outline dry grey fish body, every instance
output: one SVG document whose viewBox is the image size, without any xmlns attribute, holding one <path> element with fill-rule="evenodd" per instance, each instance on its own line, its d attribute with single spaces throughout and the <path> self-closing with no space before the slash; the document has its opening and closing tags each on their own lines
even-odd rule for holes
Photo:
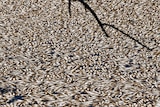
<svg viewBox="0 0 160 107">
<path fill-rule="evenodd" d="M 159 106 L 159 93 L 160 83 L 159 78 L 160 58 L 159 46 L 158 42 L 160 37 L 156 35 L 159 33 L 159 20 L 158 15 L 159 1 L 145 1 L 135 0 L 129 1 L 113 0 L 111 1 L 95 0 L 88 2 L 100 19 L 104 22 L 112 24 L 132 35 L 137 39 L 149 46 L 155 48 L 152 52 L 148 52 L 148 51 L 113 29 L 106 27 L 106 31 L 110 34 L 110 38 L 105 38 L 102 31 L 94 20 L 92 14 L 88 11 L 86 12 L 83 6 L 78 2 L 72 3 L 72 18 L 68 18 L 68 1 L 50 0 L 52 1 L 18 1 L 0 1 L 0 85 L 0 104 L 2 107 L 9 106 L 13 107 L 20 106 L 50 107 L 55 106 L 55 107 L 66 106 L 93 107 L 100 106 L 104 107 L 115 106 L 124 107 L 137 106 L 141 107 L 146 106 Z"/>
</svg>

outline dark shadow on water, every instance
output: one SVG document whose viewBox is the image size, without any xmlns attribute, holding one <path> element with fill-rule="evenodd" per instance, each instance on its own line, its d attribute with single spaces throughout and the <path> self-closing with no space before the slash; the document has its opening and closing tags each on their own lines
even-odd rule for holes
<svg viewBox="0 0 160 107">
<path fill-rule="evenodd" d="M 11 90 L 10 89 L 6 88 L 1 88 L 0 86 L 0 93 L 3 94 L 7 93 Z"/>
<path fill-rule="evenodd" d="M 18 100 L 24 100 L 23 97 L 25 96 L 17 95 L 19 96 L 15 96 L 6 103 L 10 103 L 9 104 L 14 102 Z"/>
</svg>

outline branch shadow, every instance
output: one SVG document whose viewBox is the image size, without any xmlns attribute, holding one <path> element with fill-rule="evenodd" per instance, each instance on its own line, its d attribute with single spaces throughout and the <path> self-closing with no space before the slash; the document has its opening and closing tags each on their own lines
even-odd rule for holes
<svg viewBox="0 0 160 107">
<path fill-rule="evenodd" d="M 108 24 L 104 23 L 101 22 L 97 15 L 91 7 L 85 2 L 83 1 L 85 0 L 78 0 L 85 8 L 85 9 L 89 10 L 96 20 L 99 25 L 101 29 L 104 33 L 106 37 L 109 37 L 109 35 L 107 34 L 105 29 L 104 26 L 108 26 L 120 32 L 126 36 L 127 37 L 128 37 L 139 44 L 143 47 L 150 51 L 154 50 L 153 49 L 152 47 L 152 49 L 139 41 L 139 40 L 136 39 L 131 36 L 123 31 L 119 29 L 113 25 Z M 68 1 L 68 7 L 70 17 L 71 15 L 71 0 Z"/>
</svg>

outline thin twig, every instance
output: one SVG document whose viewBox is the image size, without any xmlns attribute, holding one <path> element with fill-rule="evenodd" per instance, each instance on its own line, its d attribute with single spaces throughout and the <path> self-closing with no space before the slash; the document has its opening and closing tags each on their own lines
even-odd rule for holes
<svg viewBox="0 0 160 107">
<path fill-rule="evenodd" d="M 83 1 L 85 0 L 79 0 L 79 2 L 81 2 L 85 7 L 85 8 L 89 10 L 97 21 L 102 30 L 107 37 L 109 37 L 104 28 L 102 22 L 101 22 L 96 14 L 92 8 L 91 10 L 91 8 L 88 4 Z"/>
<path fill-rule="evenodd" d="M 142 46 L 151 51 L 154 50 L 150 48 L 139 41 L 128 34 L 114 26 L 115 25 L 105 24 L 107 23 L 102 23 L 92 8 L 85 2 L 83 1 L 85 0 L 78 0 L 81 4 L 82 2 L 82 5 L 86 8 L 84 9 L 88 9 L 92 14 L 98 23 L 104 33 L 107 37 L 109 37 L 108 34 L 107 35 L 105 28 L 104 30 L 104 26 L 108 26 L 111 27 L 120 32 L 126 36 L 133 40 Z M 71 0 L 69 0 L 69 2 L 67 3 L 69 3 L 68 7 L 70 16 L 71 16 Z"/>
<path fill-rule="evenodd" d="M 88 4 L 83 1 L 85 0 L 79 0 L 80 3 L 82 3 L 84 7 L 90 11 L 98 23 L 104 33 L 107 37 L 109 37 L 104 28 L 102 22 L 101 22 L 96 14 L 92 8 L 91 10 L 91 8 Z M 71 17 L 71 0 L 69 0 L 68 5 L 69 13 Z"/>
<path fill-rule="evenodd" d="M 68 7 L 70 18 L 71 16 L 71 0 L 69 0 L 68 3 Z"/>
<path fill-rule="evenodd" d="M 142 46 L 146 48 L 151 51 L 154 50 L 152 49 L 147 46 L 143 44 L 138 40 L 134 38 L 128 34 L 114 26 L 115 25 L 112 25 L 104 23 L 103 26 L 108 26 L 115 29 L 123 34 L 136 42 Z"/>
</svg>

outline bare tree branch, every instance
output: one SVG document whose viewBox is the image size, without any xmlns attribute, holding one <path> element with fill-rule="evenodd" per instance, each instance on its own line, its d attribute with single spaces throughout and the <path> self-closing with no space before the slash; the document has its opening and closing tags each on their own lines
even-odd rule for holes
<svg viewBox="0 0 160 107">
<path fill-rule="evenodd" d="M 146 48 L 151 51 L 154 49 L 152 49 L 147 46 L 143 44 L 138 40 L 134 38 L 128 34 L 114 26 L 115 25 L 112 25 L 104 23 L 103 25 L 106 26 L 108 26 L 115 29 L 116 30 L 120 32 L 126 36 L 133 40 L 142 46 Z"/>
<path fill-rule="evenodd" d="M 79 0 L 79 2 L 81 2 L 84 6 L 85 8 L 89 10 L 97 21 L 102 30 L 107 37 L 109 37 L 104 28 L 102 22 L 101 22 L 96 14 L 92 8 L 91 10 L 91 8 L 88 4 L 83 1 L 85 0 Z"/>
<path fill-rule="evenodd" d="M 71 15 L 71 0 L 68 1 L 68 7 L 70 17 Z"/>
<path fill-rule="evenodd" d="M 105 36 L 109 37 L 107 33 L 106 34 L 106 29 L 105 31 L 104 26 L 108 26 L 115 29 L 116 30 L 122 33 L 123 34 L 136 42 L 147 49 L 147 50 L 151 51 L 154 50 L 150 48 L 142 43 L 138 40 L 134 38 L 128 34 L 123 31 L 119 29 L 113 25 L 108 24 L 104 23 L 101 22 L 97 15 L 91 7 L 85 2 L 83 1 L 85 0 L 78 0 L 85 8 L 85 9 L 89 10 L 94 17 L 98 23 L 103 32 L 104 32 Z M 71 17 L 71 0 L 69 0 L 68 4 L 69 14 Z"/>
</svg>

